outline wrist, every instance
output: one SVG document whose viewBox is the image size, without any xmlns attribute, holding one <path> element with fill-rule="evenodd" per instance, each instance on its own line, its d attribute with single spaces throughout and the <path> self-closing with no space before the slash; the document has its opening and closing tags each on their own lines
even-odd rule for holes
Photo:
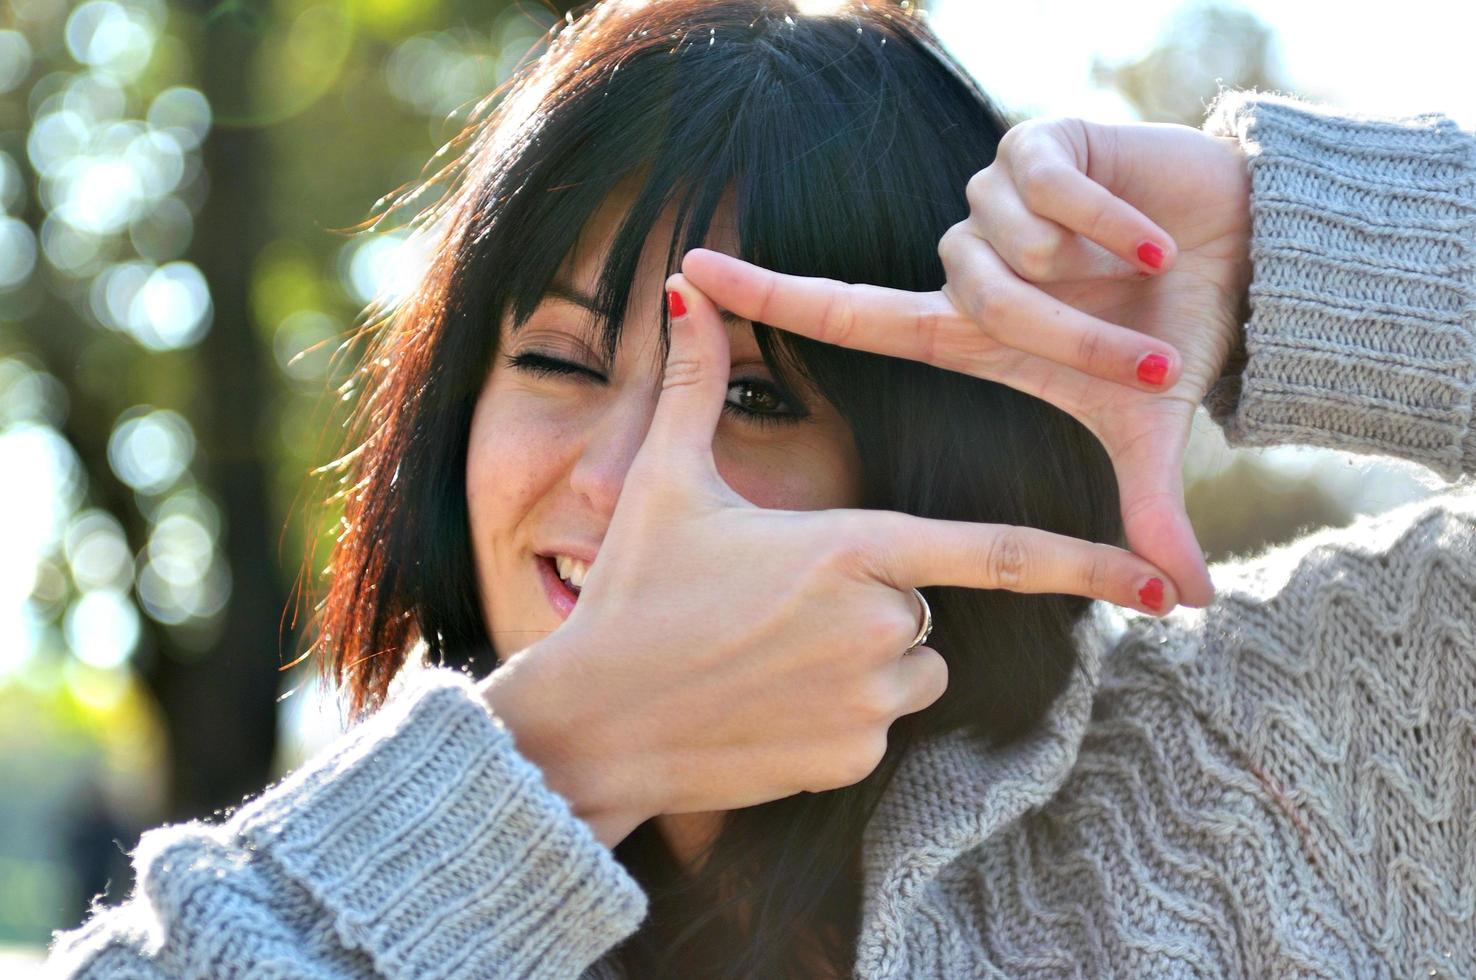
<svg viewBox="0 0 1476 980">
<path fill-rule="evenodd" d="M 540 768 L 548 787 L 567 801 L 573 813 L 592 827 L 597 839 L 612 849 L 640 824 L 660 811 L 647 802 L 638 773 L 630 772 L 630 760 L 619 737 L 593 709 L 593 699 L 582 696 L 560 669 L 561 663 L 547 639 L 514 655 L 477 685 L 488 710 L 509 731 L 519 752 Z"/>
</svg>

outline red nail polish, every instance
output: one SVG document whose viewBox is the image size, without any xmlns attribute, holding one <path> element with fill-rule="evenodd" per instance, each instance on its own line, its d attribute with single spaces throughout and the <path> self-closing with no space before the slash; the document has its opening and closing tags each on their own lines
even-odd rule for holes
<svg viewBox="0 0 1476 980">
<path fill-rule="evenodd" d="M 1150 241 L 1145 241 L 1137 248 L 1137 255 L 1143 263 L 1155 269 L 1160 268 L 1164 258 L 1164 250 L 1156 244 Z"/>
<path fill-rule="evenodd" d="M 683 298 L 680 293 L 674 290 L 669 290 L 667 296 L 669 312 L 672 317 L 681 317 L 687 315 L 687 310 Z"/>
<path fill-rule="evenodd" d="M 1139 590 L 1138 595 L 1141 601 L 1152 610 L 1160 611 L 1163 601 L 1163 594 L 1164 584 L 1160 578 L 1153 577 Z"/>
<path fill-rule="evenodd" d="M 1146 384 L 1158 385 L 1162 384 L 1167 373 L 1169 364 L 1168 359 L 1161 354 L 1154 353 L 1146 356 L 1141 360 L 1137 368 L 1137 377 Z"/>
</svg>

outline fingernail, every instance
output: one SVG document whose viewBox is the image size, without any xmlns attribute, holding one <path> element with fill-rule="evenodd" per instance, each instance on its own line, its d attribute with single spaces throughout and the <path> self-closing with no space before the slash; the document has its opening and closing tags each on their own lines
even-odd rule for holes
<svg viewBox="0 0 1476 980">
<path fill-rule="evenodd" d="M 1164 257 L 1164 250 L 1158 245 L 1150 241 L 1145 241 L 1138 246 L 1137 255 L 1143 263 L 1155 269 L 1161 268 Z"/>
<path fill-rule="evenodd" d="M 683 297 L 678 291 L 672 290 L 668 290 L 667 295 L 668 307 L 671 317 L 681 317 L 686 315 L 687 311 Z"/>
<path fill-rule="evenodd" d="M 1138 595 L 1143 604 L 1156 612 L 1162 611 L 1164 583 L 1158 577 L 1152 577 L 1139 589 Z"/>
<path fill-rule="evenodd" d="M 1167 373 L 1169 364 L 1168 359 L 1162 354 L 1154 353 L 1146 356 L 1139 362 L 1137 369 L 1137 377 L 1146 384 L 1161 385 Z"/>
</svg>

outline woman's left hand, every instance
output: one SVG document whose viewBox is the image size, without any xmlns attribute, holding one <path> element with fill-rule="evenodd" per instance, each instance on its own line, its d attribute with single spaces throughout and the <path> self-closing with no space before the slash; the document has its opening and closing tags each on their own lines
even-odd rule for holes
<svg viewBox="0 0 1476 980">
<path fill-rule="evenodd" d="M 946 232 L 938 247 L 948 278 L 940 291 L 920 293 L 776 273 L 708 249 L 689 251 L 681 271 L 717 304 L 743 317 L 829 343 L 918 361 L 1012 386 L 1070 413 L 1101 441 L 1114 465 L 1128 547 L 1173 577 L 1183 604 L 1203 607 L 1213 598 L 1213 585 L 1185 509 L 1181 469 L 1193 414 L 1224 367 L 1239 332 L 1248 280 L 1249 186 L 1244 157 L 1236 142 L 1184 126 L 1149 124 L 1103 126 L 1074 118 L 1023 122 L 1005 135 L 993 164 L 976 174 L 967 187 L 971 215 Z"/>
</svg>

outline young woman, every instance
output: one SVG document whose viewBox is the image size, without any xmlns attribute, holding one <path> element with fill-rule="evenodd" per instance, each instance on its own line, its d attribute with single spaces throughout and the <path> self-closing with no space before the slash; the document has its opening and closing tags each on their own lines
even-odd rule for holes
<svg viewBox="0 0 1476 980">
<path fill-rule="evenodd" d="M 372 357 L 318 650 L 359 718 L 340 742 L 226 819 L 151 830 L 136 849 L 137 893 L 54 942 L 52 966 L 73 975 L 885 977 L 1182 975 L 1470 975 L 1476 791 L 1476 501 L 1462 489 L 1208 573 L 1184 513 L 1179 467 L 1192 413 L 1203 402 L 1237 446 L 1291 441 L 1406 457 L 1453 480 L 1476 469 L 1476 141 L 1439 117 L 1364 120 L 1274 96 L 1224 92 L 1204 129 L 1041 120 L 1012 129 L 904 8 L 851 2 L 821 16 L 772 0 L 610 2 L 566 27 L 478 130 L 437 221 L 442 245 L 419 293 L 385 319 Z"/>
</svg>

